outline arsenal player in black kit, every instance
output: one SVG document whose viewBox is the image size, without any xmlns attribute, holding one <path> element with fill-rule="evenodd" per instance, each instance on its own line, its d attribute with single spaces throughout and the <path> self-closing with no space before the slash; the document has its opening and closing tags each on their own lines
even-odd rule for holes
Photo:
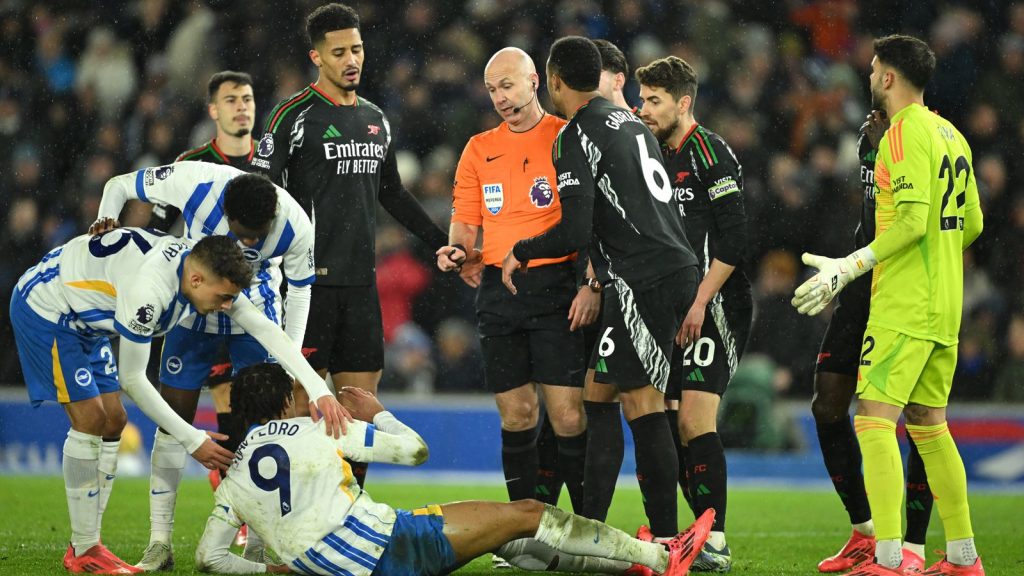
<svg viewBox="0 0 1024 576">
<path fill-rule="evenodd" d="M 357 95 L 364 57 L 358 14 L 348 6 L 335 3 L 319 7 L 308 16 L 306 26 L 311 46 L 309 57 L 319 70 L 319 80 L 278 104 L 270 113 L 263 136 L 258 142 L 252 164 L 290 192 L 308 212 L 315 225 L 315 260 L 317 279 L 312 289 L 311 313 L 303 346 L 312 367 L 324 374 L 331 372 L 336 389 L 352 385 L 375 393 L 383 365 L 383 333 L 379 300 L 375 280 L 375 221 L 378 202 L 400 223 L 435 250 L 447 244 L 447 234 L 433 222 L 413 196 L 404 188 L 397 170 L 391 127 L 380 107 Z M 362 486 L 365 465 L 352 468 Z M 304 398 L 296 398 L 296 406 L 305 406 Z"/>
<path fill-rule="evenodd" d="M 693 571 L 727 572 L 731 567 L 731 554 L 724 536 L 727 493 L 726 457 L 717 429 L 717 415 L 721 399 L 743 353 L 752 320 L 752 300 L 750 284 L 742 267 L 748 250 L 742 167 L 724 140 L 695 121 L 693 109 L 698 84 L 695 70 L 681 59 L 671 55 L 636 70 L 643 106 L 639 115 L 663 145 L 666 168 L 671 178 L 676 204 L 690 243 L 696 250 L 702 277 L 696 297 L 675 340 L 682 349 L 675 352 L 670 387 L 670 422 L 680 435 L 676 443 L 680 464 L 680 484 L 691 507 L 697 516 L 709 508 L 715 509 L 715 523 L 700 555 L 691 567 Z"/>
<path fill-rule="evenodd" d="M 543 234 L 518 242 L 503 261 L 503 281 L 515 293 L 512 273 L 530 259 L 560 256 L 585 249 L 604 288 L 603 321 L 591 366 L 595 369 L 594 389 L 600 390 L 609 401 L 618 393 L 635 439 L 637 473 L 654 537 L 672 537 L 677 531 L 676 488 L 678 465 L 672 435 L 664 413 L 664 392 L 668 383 L 673 340 L 683 316 L 693 300 L 697 279 L 697 260 L 688 243 L 672 202 L 672 192 L 656 139 L 635 115 L 610 103 L 597 93 L 601 71 L 601 55 L 592 41 L 579 37 L 565 37 L 553 43 L 547 65 L 548 90 L 555 108 L 570 119 L 552 147 L 563 211 L 561 222 Z M 601 499 L 588 493 L 594 471 L 587 465 L 584 483 L 584 515 L 598 516 L 607 513 L 594 505 Z M 587 461 L 605 446 L 599 431 L 589 428 Z"/>
</svg>

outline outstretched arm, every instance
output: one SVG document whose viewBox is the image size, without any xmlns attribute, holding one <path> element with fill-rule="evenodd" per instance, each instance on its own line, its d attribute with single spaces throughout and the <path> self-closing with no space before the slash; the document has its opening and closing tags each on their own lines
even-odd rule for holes
<svg viewBox="0 0 1024 576">
<path fill-rule="evenodd" d="M 291 572 L 287 566 L 268 565 L 248 560 L 231 552 L 230 548 L 242 523 L 233 512 L 231 506 L 219 498 L 217 504 L 208 518 L 204 532 L 196 549 L 195 557 L 196 567 L 201 571 L 222 574 L 281 573 Z"/>
<path fill-rule="evenodd" d="M 150 353 L 150 341 L 138 342 L 122 336 L 119 351 L 119 381 L 125 393 L 139 406 L 141 410 L 161 428 L 179 441 L 194 458 L 206 467 L 212 469 L 216 468 L 225 469 L 231 464 L 234 454 L 218 445 L 211 439 L 214 435 L 195 428 L 174 412 L 149 381 L 145 373 Z M 217 439 L 227 439 L 224 435 L 216 434 Z"/>
</svg>

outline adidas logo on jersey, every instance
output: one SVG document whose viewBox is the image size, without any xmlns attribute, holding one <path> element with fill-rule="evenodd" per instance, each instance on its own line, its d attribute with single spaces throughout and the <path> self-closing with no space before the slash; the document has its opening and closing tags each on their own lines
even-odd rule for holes
<svg viewBox="0 0 1024 576">
<path fill-rule="evenodd" d="M 341 136 L 341 133 L 331 123 L 325 131 L 322 138 L 325 139 L 336 138 Z"/>
</svg>

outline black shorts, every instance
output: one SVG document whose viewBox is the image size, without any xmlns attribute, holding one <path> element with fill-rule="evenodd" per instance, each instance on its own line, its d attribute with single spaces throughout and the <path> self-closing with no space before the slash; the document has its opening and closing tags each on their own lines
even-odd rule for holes
<svg viewBox="0 0 1024 576">
<path fill-rule="evenodd" d="M 310 311 L 303 346 L 303 352 L 314 370 L 326 369 L 333 374 L 343 372 L 375 372 L 383 369 L 383 330 L 380 304 L 376 285 L 364 286 L 324 286 L 313 284 Z"/>
<path fill-rule="evenodd" d="M 621 280 L 610 283 L 603 292 L 603 320 L 596 347 L 591 357 L 590 366 L 595 369 L 595 382 L 614 385 L 620 390 L 635 390 L 651 384 L 664 394 L 668 385 L 675 336 L 685 314 L 695 297 L 697 284 L 697 273 L 695 265 L 675 272 L 644 291 L 635 292 Z"/>
<path fill-rule="evenodd" d="M 568 313 L 577 290 L 572 263 L 559 263 L 532 268 L 525 274 L 517 273 L 513 278 L 518 294 L 512 295 L 501 281 L 501 270 L 493 266 L 485 266 L 476 299 L 478 323 L 484 362 L 486 387 L 495 393 L 501 393 L 531 382 L 553 385 L 578 387 L 583 385 L 585 370 L 583 335 L 580 331 L 570 332 Z"/>
<path fill-rule="evenodd" d="M 856 377 L 858 373 L 860 354 L 869 313 L 871 281 L 871 274 L 865 274 L 848 285 L 838 296 L 838 304 L 828 325 L 817 358 L 815 373 L 826 372 Z"/>
<path fill-rule="evenodd" d="M 696 342 L 683 349 L 676 347 L 673 356 L 669 390 L 665 395 L 672 399 L 680 399 L 682 390 L 697 390 L 722 395 L 735 372 L 746 345 L 752 322 L 752 309 L 749 305 L 731 306 L 721 300 L 708 304 L 701 332 L 701 336 Z"/>
</svg>

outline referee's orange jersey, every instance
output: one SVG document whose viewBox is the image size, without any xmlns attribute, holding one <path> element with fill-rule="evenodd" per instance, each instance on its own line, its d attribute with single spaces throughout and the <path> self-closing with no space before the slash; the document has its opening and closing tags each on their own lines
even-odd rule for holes
<svg viewBox="0 0 1024 576">
<path fill-rule="evenodd" d="M 483 264 L 500 266 L 503 258 L 518 240 L 538 235 L 557 224 L 561 218 L 561 206 L 556 187 L 557 180 L 552 160 L 552 145 L 565 121 L 547 113 L 533 129 L 525 132 L 512 132 L 505 122 L 493 129 L 473 136 L 466 145 L 458 165 L 453 194 L 453 212 L 452 221 L 482 227 L 483 235 Z M 530 267 L 571 260 L 574 255 L 553 259 L 536 259 L 529 262 Z"/>
</svg>

